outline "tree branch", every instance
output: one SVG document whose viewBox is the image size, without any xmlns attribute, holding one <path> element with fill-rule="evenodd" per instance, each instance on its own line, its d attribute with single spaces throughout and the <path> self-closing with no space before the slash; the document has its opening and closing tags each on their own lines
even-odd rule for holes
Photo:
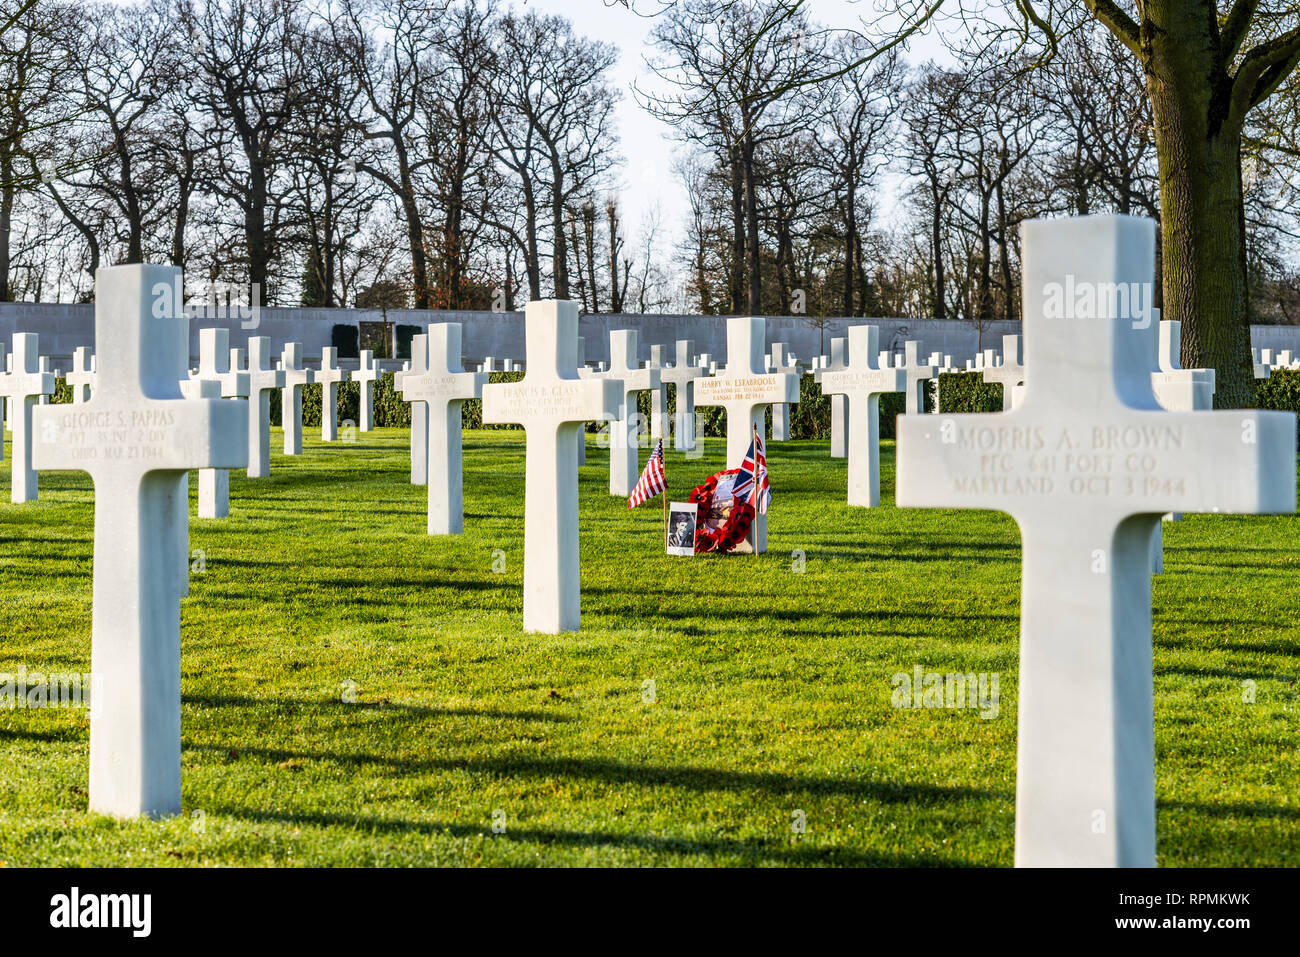
<svg viewBox="0 0 1300 957">
<path fill-rule="evenodd" d="M 1114 36 L 1136 55 L 1141 56 L 1140 28 L 1138 24 L 1121 8 L 1112 0 L 1085 0 L 1085 4 L 1094 17 L 1109 29 Z"/>
<path fill-rule="evenodd" d="M 1258 0 L 1236 0 L 1222 27 L 1220 48 L 1222 52 L 1222 60 L 1225 70 L 1230 67 L 1247 35 L 1258 5 Z"/>
<path fill-rule="evenodd" d="M 1233 80 L 1232 89 L 1232 99 L 1242 117 L 1252 108 L 1267 99 L 1300 63 L 1300 26 L 1249 50 L 1243 59 Z"/>
</svg>

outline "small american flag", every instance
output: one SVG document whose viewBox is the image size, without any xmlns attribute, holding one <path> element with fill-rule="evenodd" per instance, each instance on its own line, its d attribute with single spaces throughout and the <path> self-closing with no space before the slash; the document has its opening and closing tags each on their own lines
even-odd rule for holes
<svg viewBox="0 0 1300 957">
<path fill-rule="evenodd" d="M 628 500 L 629 509 L 634 508 L 666 489 L 666 476 L 663 455 L 663 442 L 660 440 Z"/>
<path fill-rule="evenodd" d="M 748 502 L 753 497 L 756 510 L 760 515 L 766 515 L 769 506 L 771 495 L 763 441 L 756 429 L 751 444 L 733 485 L 733 496 L 740 502 Z"/>
</svg>

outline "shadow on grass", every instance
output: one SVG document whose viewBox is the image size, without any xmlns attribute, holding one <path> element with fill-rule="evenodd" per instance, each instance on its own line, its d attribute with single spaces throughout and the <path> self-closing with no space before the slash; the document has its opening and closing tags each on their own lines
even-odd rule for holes
<svg viewBox="0 0 1300 957">
<path fill-rule="evenodd" d="M 723 838 L 703 839 L 602 831 L 582 831 L 512 827 L 490 839 L 514 843 L 577 848 L 592 847 L 618 847 L 660 854 L 694 855 L 712 857 L 734 857 L 750 863 L 767 862 L 795 866 L 823 864 L 851 867 L 959 867 L 976 865 L 961 859 L 918 854 L 874 854 L 841 847 L 819 847 L 803 842 L 784 845 L 769 841 L 742 842 Z M 439 835 L 465 839 L 485 836 L 485 826 L 460 823 L 437 823 L 310 812 L 275 812 L 228 806 L 213 808 L 215 813 L 263 823 L 283 823 L 297 826 L 344 827 L 369 833 Z"/>
<path fill-rule="evenodd" d="M 1154 677 L 1177 676 L 1219 678 L 1237 681 L 1251 680 L 1260 681 L 1293 682 L 1299 680 L 1296 675 L 1269 673 L 1265 669 L 1237 670 L 1226 668 L 1188 666 L 1184 664 L 1162 666 L 1158 662 L 1154 669 Z M 1280 648 L 1277 653 L 1285 653 Z"/>
<path fill-rule="evenodd" d="M 182 704 L 207 708 L 270 708 L 295 711 L 299 710 L 329 712 L 390 712 L 423 717 L 452 718 L 476 718 L 565 723 L 573 721 L 574 717 L 566 714 L 539 710 L 500 710 L 465 707 L 435 707 L 386 702 L 362 702 L 348 703 L 338 699 L 267 699 L 236 696 L 206 696 L 186 694 L 182 696 Z M 359 759 L 383 763 L 383 759 L 364 756 Z M 257 753 L 258 749 L 238 748 L 240 752 Z M 212 748 L 216 750 L 228 750 L 228 748 Z M 321 758 L 329 758 L 324 755 L 315 755 Z M 194 746 L 203 749 L 208 746 Z"/>
<path fill-rule="evenodd" d="M 1157 801 L 1157 810 L 1164 812 L 1191 812 L 1217 818 L 1269 818 L 1300 819 L 1300 807 L 1266 805 L 1257 803 L 1237 804 L 1220 804 L 1196 802 L 1168 801 Z"/>
<path fill-rule="evenodd" d="M 88 728 L 84 728 L 72 726 L 64 726 L 46 730 L 37 730 L 6 728 L 0 728 L 0 742 L 11 740 L 36 741 L 54 743 L 65 743 L 84 740 L 88 740 Z"/>
<path fill-rule="evenodd" d="M 458 758 L 432 759 L 405 759 L 396 756 L 361 753 L 350 754 L 250 747 L 232 749 L 228 746 L 190 744 L 185 749 L 255 756 L 277 764 L 290 760 L 389 765 L 407 772 L 465 771 L 501 777 L 534 779 L 565 778 L 598 781 L 609 784 L 670 787 L 699 792 L 762 792 L 769 795 L 828 794 L 887 804 L 941 805 L 960 801 L 1012 801 L 1011 795 L 982 789 L 838 778 L 818 778 L 770 772 L 748 772 L 699 767 L 637 765 L 605 759 Z"/>
</svg>

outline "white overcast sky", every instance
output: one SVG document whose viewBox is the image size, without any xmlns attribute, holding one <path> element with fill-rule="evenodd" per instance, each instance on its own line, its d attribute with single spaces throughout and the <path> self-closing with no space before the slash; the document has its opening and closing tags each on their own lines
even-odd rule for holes
<svg viewBox="0 0 1300 957">
<path fill-rule="evenodd" d="M 656 20 L 642 15 L 658 8 L 659 0 L 634 0 L 637 13 L 607 0 L 515 0 L 515 9 L 561 14 L 571 20 L 579 33 L 617 46 L 622 53 L 613 78 L 623 96 L 617 112 L 621 151 L 627 162 L 621 171 L 621 198 L 629 244 L 633 244 L 646 215 L 659 206 L 664 241 L 670 243 L 680 238 L 687 210 L 685 191 L 672 173 L 673 153 L 681 148 L 669 126 L 653 118 L 638 105 L 632 89 L 635 81 L 643 88 L 652 86 L 653 77 L 644 65 L 649 34 Z M 855 28 L 876 21 L 878 0 L 811 0 L 808 9 L 813 20 L 830 27 Z M 932 37 L 920 37 L 911 43 L 906 57 L 912 62 L 949 59 L 940 42 Z"/>
</svg>

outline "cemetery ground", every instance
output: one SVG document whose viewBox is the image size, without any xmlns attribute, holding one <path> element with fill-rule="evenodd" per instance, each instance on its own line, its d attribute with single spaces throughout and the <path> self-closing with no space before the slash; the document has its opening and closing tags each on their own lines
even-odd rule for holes
<svg viewBox="0 0 1300 957">
<path fill-rule="evenodd" d="M 1012 865 L 1013 854 L 1020 550 L 1016 525 L 1004 514 L 894 508 L 893 443 L 882 443 L 882 508 L 845 506 L 845 467 L 820 440 L 769 444 L 774 501 L 766 556 L 672 558 L 663 553 L 659 499 L 631 512 L 607 492 L 608 460 L 592 434 L 580 482 L 583 629 L 574 635 L 526 635 L 521 628 L 523 432 L 465 433 L 465 535 L 425 535 L 426 489 L 410 485 L 407 432 L 385 429 L 326 446 L 309 433 L 303 457 L 285 458 L 274 434 L 271 479 L 252 481 L 232 473 L 230 520 L 191 520 L 191 550 L 204 558 L 182 607 L 183 815 L 163 822 L 121 822 L 87 813 L 88 720 L 82 709 L 0 709 L 0 863 L 15 865 Z M 1165 527 L 1165 572 L 1154 581 L 1155 711 L 1159 862 L 1167 866 L 1300 865 L 1300 640 L 1294 623 L 1300 517 L 1191 516 Z M 88 475 L 44 473 L 38 503 L 0 506 L 0 672 L 89 672 L 93 507 Z M 893 707 L 893 675 L 924 671 L 998 674 L 997 717 L 969 709 Z M 722 467 L 725 441 L 708 439 L 702 460 L 666 453 L 674 498 Z M 0 483 L 7 489 L 11 459 L 7 448 Z"/>
</svg>

